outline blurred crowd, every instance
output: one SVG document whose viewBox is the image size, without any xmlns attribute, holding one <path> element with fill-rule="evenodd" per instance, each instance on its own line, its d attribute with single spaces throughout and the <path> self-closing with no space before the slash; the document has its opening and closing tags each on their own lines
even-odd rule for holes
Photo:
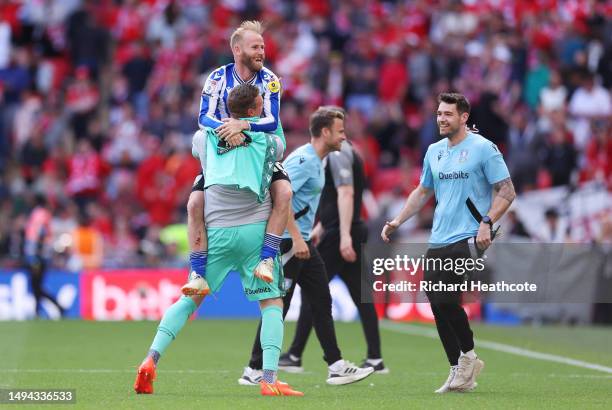
<svg viewBox="0 0 612 410">
<path fill-rule="evenodd" d="M 422 157 L 428 145 L 438 138 L 434 114 L 438 92 L 454 90 L 464 93 L 472 104 L 471 124 L 503 150 L 518 192 L 593 181 L 609 191 L 612 187 L 612 101 L 612 2 L 588 0 L 417 0 L 413 1 L 325 0 L 284 1 L 278 0 L 0 0 L 0 266 L 19 265 L 23 230 L 37 193 L 46 197 L 53 213 L 55 263 L 75 269 L 126 266 L 179 266 L 186 262 L 185 203 L 200 165 L 190 155 L 191 136 L 196 129 L 200 95 L 205 77 L 216 67 L 232 61 L 228 37 L 243 19 L 259 19 L 265 23 L 266 65 L 282 79 L 281 117 L 290 150 L 306 141 L 308 116 L 320 104 L 340 104 L 348 110 L 347 133 L 365 160 L 370 192 L 366 205 L 377 201 L 385 205 L 405 196 L 418 182 Z"/>
</svg>

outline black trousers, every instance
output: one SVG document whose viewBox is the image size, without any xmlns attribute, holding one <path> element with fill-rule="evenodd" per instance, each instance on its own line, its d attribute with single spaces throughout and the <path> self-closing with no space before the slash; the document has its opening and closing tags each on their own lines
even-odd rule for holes
<svg viewBox="0 0 612 410">
<path fill-rule="evenodd" d="M 42 299 L 45 298 L 55 305 L 59 310 L 61 315 L 63 316 L 64 312 L 63 308 L 59 304 L 53 297 L 43 289 L 43 283 L 46 270 L 46 261 L 42 258 L 36 258 L 36 260 L 29 261 L 27 264 L 27 268 L 30 274 L 32 290 L 35 300 L 35 313 L 38 317 Z"/>
<path fill-rule="evenodd" d="M 361 302 L 361 289 L 371 289 L 361 275 L 361 262 L 362 253 L 361 244 L 367 240 L 367 229 L 364 224 L 353 226 L 351 233 L 357 258 L 356 262 L 346 262 L 342 257 L 339 250 L 340 242 L 339 229 L 328 230 L 317 247 L 325 264 L 330 281 L 337 273 L 345 283 L 349 291 L 350 295 L 358 310 L 367 345 L 367 358 L 377 359 L 382 357 L 381 352 L 380 335 L 377 314 L 373 304 Z M 302 302 L 295 335 L 288 353 L 298 357 L 302 356 L 312 328 L 313 320 L 313 315 L 311 307 L 307 300 Z"/>
<path fill-rule="evenodd" d="M 331 310 L 331 298 L 325 266 L 317 249 L 308 241 L 308 245 L 311 257 L 306 260 L 291 257 L 283 267 L 287 290 L 284 299 L 283 318 L 287 315 L 296 284 L 300 285 L 302 292 L 302 299 L 308 301 L 314 313 L 314 328 L 324 353 L 323 359 L 330 365 L 341 359 L 341 353 L 338 347 Z M 261 321 L 260 319 L 252 350 L 249 367 L 256 369 L 262 369 L 262 350 L 260 342 Z M 281 252 L 284 254 L 292 248 L 292 241 L 288 239 L 281 242 Z"/>
<path fill-rule="evenodd" d="M 461 304 L 461 291 L 451 291 L 445 292 L 439 291 L 437 292 L 426 292 L 434 317 L 439 336 L 451 366 L 457 365 L 461 352 L 468 352 L 474 348 L 473 334 L 466 313 Z M 441 248 L 429 248 L 426 254 L 427 259 L 436 258 L 443 259 L 471 258 L 470 252 L 467 240 L 463 240 Z M 424 280 L 435 283 L 458 284 L 465 280 L 465 276 L 457 275 L 453 272 L 440 269 L 425 269 L 424 274 Z"/>
</svg>

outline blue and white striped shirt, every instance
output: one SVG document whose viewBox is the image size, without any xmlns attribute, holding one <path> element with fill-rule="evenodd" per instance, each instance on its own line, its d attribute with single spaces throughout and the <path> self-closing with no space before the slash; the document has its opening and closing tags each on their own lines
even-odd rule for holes
<svg viewBox="0 0 612 410">
<path fill-rule="evenodd" d="M 231 117 L 227 107 L 227 98 L 230 91 L 239 84 L 248 83 L 258 87 L 263 98 L 263 112 L 259 120 L 250 122 L 250 131 L 272 133 L 276 131 L 279 124 L 280 92 L 280 82 L 275 74 L 270 70 L 264 67 L 248 81 L 243 81 L 235 71 L 233 62 L 214 70 L 206 80 L 201 96 L 200 109 L 198 121 L 200 128 L 209 127 L 214 129 L 223 124 L 221 119 Z"/>
</svg>

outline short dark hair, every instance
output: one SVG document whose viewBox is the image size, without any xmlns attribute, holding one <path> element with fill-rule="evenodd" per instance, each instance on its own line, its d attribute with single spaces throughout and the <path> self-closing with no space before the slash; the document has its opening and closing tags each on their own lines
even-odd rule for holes
<svg viewBox="0 0 612 410">
<path fill-rule="evenodd" d="M 456 105 L 459 115 L 465 113 L 469 114 L 471 109 L 470 104 L 466 97 L 464 95 L 457 93 L 440 93 L 437 100 L 439 105 L 442 102 L 449 104 L 453 104 Z"/>
<path fill-rule="evenodd" d="M 228 95 L 227 104 L 230 115 L 235 118 L 243 118 L 248 116 L 247 111 L 256 107 L 256 98 L 259 94 L 259 90 L 256 86 L 249 84 L 240 84 L 232 89 Z"/>
<path fill-rule="evenodd" d="M 336 108 L 323 107 L 319 107 L 310 117 L 309 129 L 311 136 L 316 137 L 320 136 L 323 128 L 331 128 L 333 124 L 335 119 L 344 120 L 344 113 Z"/>
</svg>

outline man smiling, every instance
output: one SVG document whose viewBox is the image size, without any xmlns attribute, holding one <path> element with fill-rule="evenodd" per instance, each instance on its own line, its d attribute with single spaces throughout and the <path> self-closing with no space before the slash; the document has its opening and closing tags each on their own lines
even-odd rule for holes
<svg viewBox="0 0 612 410">
<path fill-rule="evenodd" d="M 208 127 L 215 130 L 216 135 L 229 146 L 243 145 L 245 138 L 243 131 L 261 132 L 275 135 L 281 142 L 277 155 L 270 186 L 272 201 L 272 211 L 267 224 L 265 238 L 260 254 L 260 261 L 254 272 L 255 276 L 267 282 L 273 281 L 274 259 L 278 254 L 281 237 L 286 227 L 292 195 L 289 179 L 280 162 L 283 156 L 286 144 L 279 117 L 281 84 L 279 80 L 273 72 L 263 66 L 265 49 L 262 24 L 257 21 L 244 21 L 231 35 L 230 44 L 235 62 L 218 68 L 209 75 L 202 90 L 198 123 L 201 129 Z M 207 240 L 204 218 L 204 179 L 201 173 L 196 179 L 188 201 L 188 232 L 190 251 L 190 259 L 192 274 L 189 281 L 182 289 L 183 294 L 190 296 L 197 295 L 203 296 L 209 291 L 204 278 L 207 259 Z M 228 107 L 228 97 L 232 89 L 240 84 L 249 84 L 257 87 L 263 99 L 263 111 L 260 118 L 247 120 L 230 117 Z"/>
<path fill-rule="evenodd" d="M 438 98 L 437 122 L 442 139 L 430 145 L 425 155 L 419 187 L 412 191 L 399 215 L 383 227 L 381 234 L 382 239 L 387 242 L 391 233 L 420 210 L 435 192 L 436 202 L 432 231 L 426 258 L 467 260 L 471 257 L 468 245 L 468 238 L 474 238 L 481 253 L 491 245 L 493 224 L 506 212 L 515 196 L 514 188 L 502 156 L 495 144 L 482 136 L 468 130 L 466 126 L 470 111 L 470 104 L 463 95 L 454 93 L 443 93 Z M 435 393 L 473 390 L 476 386 L 476 378 L 484 366 L 484 362 L 477 358 L 474 349 L 474 337 L 465 311 L 461 305 L 461 290 L 441 291 L 431 290 L 426 292 L 431 305 L 439 335 L 451 367 L 448 379 Z M 464 272 L 425 267 L 424 280 L 433 284 L 458 285 L 464 282 Z"/>
</svg>

